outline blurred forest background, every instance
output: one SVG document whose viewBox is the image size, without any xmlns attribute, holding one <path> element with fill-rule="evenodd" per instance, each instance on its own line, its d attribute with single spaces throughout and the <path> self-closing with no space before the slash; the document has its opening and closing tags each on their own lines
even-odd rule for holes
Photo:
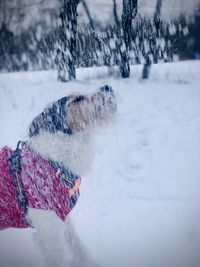
<svg viewBox="0 0 200 267">
<path fill-rule="evenodd" d="M 169 0 L 101 0 L 0 0 L 0 72 L 58 69 L 58 80 L 67 81 L 76 78 L 76 68 L 81 67 L 104 66 L 118 66 L 123 79 L 130 76 L 130 64 L 144 64 L 142 78 L 148 78 L 150 67 L 152 63 L 167 62 L 177 60 L 200 59 L 200 2 L 196 0 L 191 1 Z"/>
</svg>

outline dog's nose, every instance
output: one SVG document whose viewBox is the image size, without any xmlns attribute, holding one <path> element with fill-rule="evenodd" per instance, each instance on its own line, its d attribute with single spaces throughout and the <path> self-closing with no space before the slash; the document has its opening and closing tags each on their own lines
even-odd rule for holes
<svg viewBox="0 0 200 267">
<path fill-rule="evenodd" d="M 113 90 L 111 86 L 107 85 L 106 85 L 100 88 L 101 93 L 102 92 L 107 93 L 109 92 L 109 93 L 113 92 Z"/>
</svg>

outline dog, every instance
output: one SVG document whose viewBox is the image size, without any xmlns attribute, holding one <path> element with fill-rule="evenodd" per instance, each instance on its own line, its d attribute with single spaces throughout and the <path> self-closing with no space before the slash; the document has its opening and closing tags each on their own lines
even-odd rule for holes
<svg viewBox="0 0 200 267">
<path fill-rule="evenodd" d="M 93 156 L 91 138 L 94 134 L 93 129 L 106 125 L 113 120 L 117 110 L 116 98 L 111 86 L 105 85 L 93 93 L 89 94 L 83 94 L 77 93 L 62 98 L 47 106 L 41 114 L 34 118 L 29 127 L 29 140 L 25 142 L 19 142 L 16 150 L 14 151 L 7 147 L 3 148 L 0 153 L 0 230 L 12 227 L 19 228 L 24 228 L 33 227 L 37 229 L 36 240 L 44 252 L 45 259 L 48 266 L 54 267 L 59 266 L 89 267 L 96 266 L 76 234 L 72 221 L 69 216 L 70 211 L 74 208 L 79 197 L 79 193 L 81 181 L 81 175 L 85 174 L 89 169 Z"/>
</svg>

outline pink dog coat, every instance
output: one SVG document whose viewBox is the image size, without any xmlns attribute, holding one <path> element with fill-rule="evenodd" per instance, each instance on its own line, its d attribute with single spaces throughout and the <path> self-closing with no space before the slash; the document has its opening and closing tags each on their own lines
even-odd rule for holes
<svg viewBox="0 0 200 267">
<path fill-rule="evenodd" d="M 27 203 L 27 207 L 48 210 L 54 210 L 59 217 L 64 221 L 69 213 L 75 205 L 79 196 L 79 192 L 80 178 L 56 163 L 46 160 L 29 148 L 26 143 L 22 143 L 22 146 L 20 150 L 20 166 L 21 170 L 20 177 L 14 173 L 16 177 L 16 184 L 13 180 L 13 174 L 9 167 L 9 160 L 12 156 L 13 151 L 9 147 L 4 147 L 0 152 L 0 229 L 10 228 L 9 227 L 22 228 L 31 227 L 26 217 L 26 213 L 23 206 L 17 197 L 16 186 L 20 178 L 23 185 L 22 189 Z"/>
</svg>

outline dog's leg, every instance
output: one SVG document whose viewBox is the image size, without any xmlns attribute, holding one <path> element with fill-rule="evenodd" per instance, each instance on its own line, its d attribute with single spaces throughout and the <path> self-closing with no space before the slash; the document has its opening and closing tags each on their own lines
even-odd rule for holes
<svg viewBox="0 0 200 267">
<path fill-rule="evenodd" d="M 54 212 L 32 209 L 31 212 L 31 217 L 33 225 L 36 229 L 36 234 L 35 238 L 37 243 L 38 244 L 45 259 L 46 265 L 49 267 L 65 267 L 70 266 L 72 260 L 72 256 L 70 250 L 67 246 L 65 239 L 65 224 L 58 218 Z"/>
<path fill-rule="evenodd" d="M 74 228 L 73 222 L 72 222 L 71 218 L 68 217 L 65 223 L 66 226 L 65 231 L 65 238 L 68 245 L 69 245 L 73 255 L 73 261 L 72 266 L 75 267 L 95 267 L 99 266 L 92 260 L 92 258 L 89 253 L 85 247 L 83 243 L 78 236 Z"/>
</svg>

